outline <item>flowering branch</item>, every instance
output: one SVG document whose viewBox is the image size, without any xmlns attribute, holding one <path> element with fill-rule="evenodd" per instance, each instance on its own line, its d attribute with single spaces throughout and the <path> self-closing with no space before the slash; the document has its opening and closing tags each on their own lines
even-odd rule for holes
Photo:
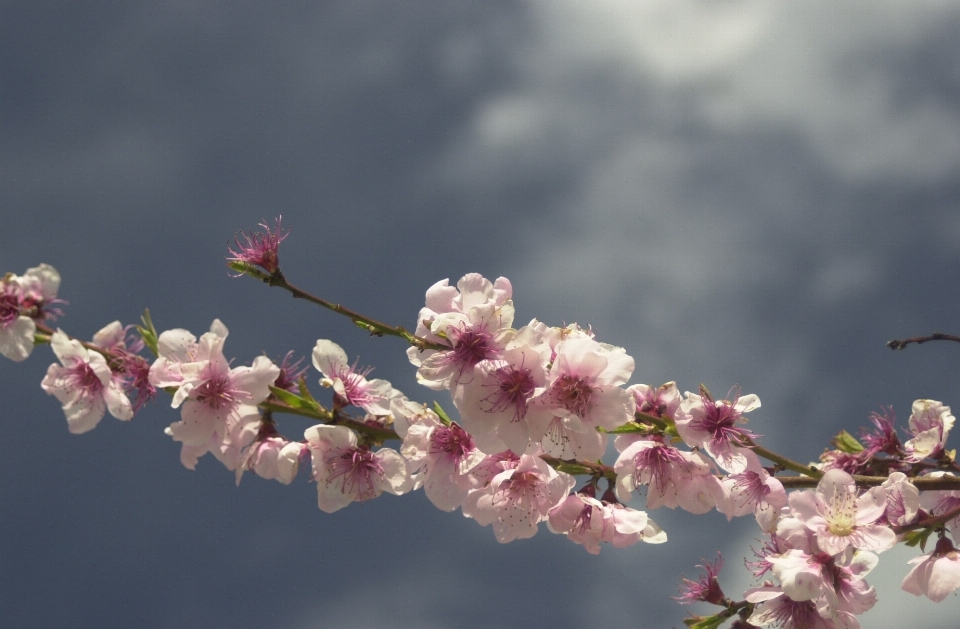
<svg viewBox="0 0 960 629">
<path fill-rule="evenodd" d="M 289 485 L 303 462 L 309 460 L 320 509 L 328 513 L 387 493 L 401 495 L 421 488 L 434 505 L 491 526 L 502 543 L 536 535 L 539 522 L 596 554 L 604 542 L 618 548 L 639 542 L 664 543 L 668 536 L 646 513 L 628 506 L 637 494 L 644 495 L 646 510 L 679 507 L 696 515 L 716 510 L 731 518 L 752 514 L 769 540 L 748 564 L 757 577 L 771 577 L 736 601 L 723 594 L 717 577 L 723 560 L 703 565 L 708 574 L 698 582 L 687 580 L 681 602 L 705 601 L 724 607 L 717 615 L 687 619 L 688 627 L 715 629 L 735 617 L 734 626 L 859 627 L 856 617 L 876 602 L 864 579 L 881 553 L 899 542 L 921 546 L 936 531 L 937 545 L 903 581 L 904 590 L 938 601 L 960 586 L 960 554 L 952 544 L 960 535 L 960 468 L 945 442 L 955 421 L 950 408 L 935 400 L 915 400 L 908 424 L 909 438 L 901 444 L 891 408 L 871 415 L 872 428 L 857 438 L 842 430 L 815 464 L 802 464 L 763 447 L 744 417 L 762 406 L 758 396 L 733 387 L 723 400 L 702 385 L 682 395 L 675 383 L 629 385 L 635 362 L 623 348 L 597 341 L 591 328 L 550 326 L 536 320 L 516 329 L 510 280 L 467 274 L 454 287 L 445 279 L 428 288 L 413 334 L 312 295 L 288 282 L 280 269 L 278 247 L 288 234 L 276 227 L 238 237 L 228 259 L 230 268 L 346 317 L 372 335 L 404 338 L 419 383 L 435 391 L 447 390 L 459 415 L 456 422 L 441 408 L 412 401 L 385 380 L 367 378 L 371 368 L 359 368 L 334 341 L 319 338 L 311 355 L 321 386 L 332 390 L 329 404 L 321 404 L 308 389 L 305 369 L 288 353 L 279 366 L 264 355 L 238 367 L 222 353 L 229 331 L 218 318 L 199 339 L 183 328 L 157 332 L 146 310 L 134 338 L 118 321 L 107 325 L 87 343 L 49 325 L 58 314 L 59 273 L 46 264 L 0 278 L 0 353 L 18 362 L 27 358 L 37 343 L 48 343 L 61 363 L 50 365 L 41 387 L 60 401 L 71 433 L 91 431 L 106 413 L 125 421 L 162 388 L 181 415 L 165 432 L 181 445 L 180 461 L 191 470 L 208 452 L 239 478 L 246 471 Z M 301 438 L 284 438 L 272 417 L 279 412 L 314 421 Z M 888 343 L 895 349 L 930 340 L 960 340 L 940 333 Z M 618 456 L 612 465 L 603 462 L 611 439 Z M 152 363 L 138 353 L 146 347 L 153 356 Z"/>
</svg>

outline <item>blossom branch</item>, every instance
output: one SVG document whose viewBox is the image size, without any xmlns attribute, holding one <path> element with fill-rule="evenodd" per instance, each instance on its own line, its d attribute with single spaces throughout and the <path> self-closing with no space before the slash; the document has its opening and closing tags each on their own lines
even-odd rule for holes
<svg viewBox="0 0 960 629">
<path fill-rule="evenodd" d="M 390 335 L 404 339 L 411 345 L 422 351 L 427 349 L 442 350 L 448 350 L 450 347 L 413 335 L 401 326 L 392 326 L 368 317 L 341 305 L 320 298 L 288 282 L 279 268 L 272 273 L 268 273 L 247 263 L 234 261 L 227 264 L 235 271 L 258 279 L 271 286 L 283 288 L 291 293 L 294 298 L 303 299 L 351 319 L 355 324 L 376 336 Z"/>
<path fill-rule="evenodd" d="M 896 350 L 901 350 L 911 343 L 920 344 L 930 341 L 944 340 L 960 342 L 960 336 L 957 336 L 936 332 L 928 336 L 922 336 L 899 340 L 891 340 L 886 343 L 887 347 Z"/>
</svg>

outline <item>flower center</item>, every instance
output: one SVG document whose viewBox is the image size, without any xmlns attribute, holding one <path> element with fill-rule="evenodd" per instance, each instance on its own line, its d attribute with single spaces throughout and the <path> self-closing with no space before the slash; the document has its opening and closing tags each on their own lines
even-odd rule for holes
<svg viewBox="0 0 960 629">
<path fill-rule="evenodd" d="M 201 386 L 194 390 L 194 394 L 196 399 L 214 409 L 218 409 L 237 403 L 235 392 L 231 389 L 229 377 L 223 376 L 216 376 L 205 381 Z"/>
<path fill-rule="evenodd" d="M 451 336 L 454 346 L 452 357 L 453 362 L 462 365 L 462 371 L 475 365 L 483 360 L 494 357 L 494 350 L 491 346 L 492 339 L 490 333 L 472 330 L 460 330 L 452 329 Z"/>
<path fill-rule="evenodd" d="M 85 362 L 80 361 L 70 368 L 70 374 L 69 378 L 71 386 L 84 391 L 84 395 L 97 395 L 103 390 L 103 384 L 90 365 Z"/>
<path fill-rule="evenodd" d="M 583 419 L 589 406 L 594 390 L 584 381 L 569 374 L 562 374 L 554 383 L 551 388 L 551 394 L 554 400 L 562 407 Z"/>
<path fill-rule="evenodd" d="M 20 301 L 14 293 L 9 290 L 5 290 L 0 295 L 0 326 L 7 327 L 17 320 L 20 314 Z"/>
<path fill-rule="evenodd" d="M 454 424 L 449 427 L 443 426 L 435 430 L 431 436 L 431 454 L 445 453 L 453 456 L 458 459 L 463 458 L 466 453 L 474 450 L 474 444 L 471 436 L 459 425 Z"/>
<path fill-rule="evenodd" d="M 377 495 L 373 477 L 383 477 L 384 471 L 377 457 L 369 450 L 356 448 L 333 451 L 327 454 L 324 462 L 331 471 L 327 479 L 327 485 L 338 479 L 342 479 L 342 493 L 355 495 L 361 501 L 373 498 Z"/>
<path fill-rule="evenodd" d="M 494 374 L 497 380 L 495 391 L 480 401 L 488 408 L 481 408 L 486 412 L 502 412 L 512 407 L 515 409 L 513 421 L 520 421 L 525 417 L 527 410 L 527 400 L 534 390 L 535 386 L 530 369 L 518 368 L 512 365 L 508 365 L 497 370 Z"/>
</svg>

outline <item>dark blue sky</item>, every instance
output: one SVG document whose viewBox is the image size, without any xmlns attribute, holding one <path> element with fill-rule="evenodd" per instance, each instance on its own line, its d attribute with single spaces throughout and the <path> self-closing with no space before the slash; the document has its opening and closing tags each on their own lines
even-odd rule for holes
<svg viewBox="0 0 960 629">
<path fill-rule="evenodd" d="M 960 348 L 928 345 L 893 354 L 883 344 L 891 338 L 938 331 L 960 332 L 960 81 L 960 9 L 948 3 L 822 2 L 551 2 L 437 2 L 139 3 L 3 3 L 0 24 L 0 270 L 19 273 L 44 261 L 60 269 L 66 332 L 85 339 L 115 318 L 130 324 L 149 306 L 159 329 L 182 327 L 201 334 L 217 316 L 231 329 L 225 352 L 242 363 L 260 354 L 309 353 L 317 338 L 332 338 L 411 397 L 431 401 L 437 394 L 417 386 L 399 340 L 367 338 L 348 322 L 247 279 L 229 279 L 223 258 L 235 232 L 282 213 L 292 232 L 282 249 L 283 268 L 292 282 L 384 321 L 413 326 L 427 286 L 471 271 L 512 279 L 518 321 L 592 324 L 603 341 L 623 346 L 638 362 L 632 383 L 676 380 L 681 390 L 742 388 L 763 400 L 750 425 L 772 447 L 796 459 L 813 460 L 841 427 L 853 430 L 881 405 L 893 405 L 903 422 L 914 399 L 924 397 L 960 406 Z M 598 558 L 543 528 L 534 539 L 499 546 L 489 528 L 433 508 L 422 495 L 385 497 L 329 515 L 320 512 L 305 473 L 289 488 L 247 475 L 241 486 L 212 458 L 187 471 L 163 428 L 178 417 L 162 398 L 126 425 L 107 417 L 91 434 L 70 435 L 57 402 L 38 387 L 53 354 L 40 347 L 25 364 L 0 361 L 0 623 L 5 627 L 280 628 L 379 627 L 680 626 L 685 610 L 669 601 L 680 575 L 721 548 L 728 556 L 724 583 L 735 597 L 750 583 L 738 560 L 758 532 L 753 522 L 658 511 L 651 514 L 671 538 L 666 545 L 603 550 Z M 864 626 L 953 627 L 960 609 L 956 595 L 935 606 L 898 590 L 911 551 L 885 553 L 871 580 L 881 597 Z M 293 435 L 307 426 L 287 417 L 282 424 Z"/>
</svg>

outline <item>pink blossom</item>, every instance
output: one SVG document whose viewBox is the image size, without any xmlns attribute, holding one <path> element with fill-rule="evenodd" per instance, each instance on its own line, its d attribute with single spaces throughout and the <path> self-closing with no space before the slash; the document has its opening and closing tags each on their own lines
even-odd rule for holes
<svg viewBox="0 0 960 629">
<path fill-rule="evenodd" d="M 826 617 L 818 605 L 813 600 L 795 601 L 785 594 L 782 588 L 769 585 L 747 590 L 745 599 L 756 606 L 748 620 L 751 624 L 764 626 L 772 624 L 779 629 L 859 629 L 860 625 L 854 616 L 847 613 L 838 614 L 837 618 Z"/>
<path fill-rule="evenodd" d="M 291 442 L 279 436 L 271 436 L 256 441 L 247 448 L 242 463 L 236 467 L 236 481 L 238 486 L 243 473 L 249 470 L 266 479 L 274 479 L 284 484 L 290 484 L 297 474 L 301 455 L 307 448 L 304 444 L 297 442 Z"/>
<path fill-rule="evenodd" d="M 343 426 L 317 425 L 306 429 L 304 434 L 312 455 L 313 476 L 317 483 L 319 508 L 326 513 L 333 513 L 353 502 L 373 499 L 385 492 L 400 496 L 410 490 L 412 482 L 405 460 L 394 450 L 385 448 L 375 451 L 358 446 L 357 435 L 351 430 Z"/>
<path fill-rule="evenodd" d="M 269 386 L 274 383 L 280 370 L 265 356 L 257 356 L 250 367 L 231 368 L 222 351 L 228 331 L 219 320 L 214 320 L 210 330 L 197 341 L 193 335 L 181 329 L 162 332 L 158 340 L 159 356 L 151 367 L 149 380 L 156 387 L 177 386 L 171 405 L 174 409 L 181 406 L 181 421 L 171 424 L 165 432 L 182 443 L 181 462 L 192 470 L 198 458 L 209 450 L 232 471 L 242 462 L 242 450 L 251 443 L 259 431 L 259 411 L 257 406 L 270 395 Z"/>
<path fill-rule="evenodd" d="M 120 378 L 125 392 L 133 399 L 132 407 L 135 413 L 147 402 L 156 396 L 156 388 L 149 381 L 150 363 L 137 353 L 144 347 L 143 340 L 131 334 L 128 338 L 127 333 L 132 326 L 123 327 L 119 321 L 114 321 L 104 327 L 93 336 L 93 345 L 103 349 L 108 357 L 116 377 Z"/>
<path fill-rule="evenodd" d="M 541 435 L 539 439 L 539 446 L 543 453 L 565 460 L 578 459 L 582 460 L 595 461 L 601 458 L 606 450 L 608 436 L 593 429 L 583 427 L 568 417 L 552 415 L 547 415 L 547 421 L 543 422 L 543 416 L 538 413 L 534 417 L 534 425 L 539 427 L 534 432 Z"/>
<path fill-rule="evenodd" d="M 471 488 L 482 488 L 487 487 L 494 477 L 505 471 L 516 469 L 520 463 L 520 456 L 510 450 L 506 450 L 501 452 L 485 456 L 476 466 L 471 469 L 468 475 Z"/>
<path fill-rule="evenodd" d="M 916 596 L 925 596 L 935 602 L 941 602 L 946 596 L 960 588 L 960 553 L 947 538 L 943 537 L 938 540 L 935 550 L 932 553 L 920 556 L 909 561 L 914 567 L 903 580 L 901 585 L 902 589 Z"/>
<path fill-rule="evenodd" d="M 920 505 L 920 494 L 916 486 L 911 483 L 905 474 L 896 471 L 890 473 L 889 478 L 880 486 L 886 490 L 885 510 L 882 521 L 895 526 L 903 526 L 913 523 L 918 517 Z"/>
<path fill-rule="evenodd" d="M 542 330 L 532 326 L 526 326 L 518 331 L 516 337 L 506 345 L 501 358 L 481 360 L 473 369 L 473 378 L 457 387 L 453 400 L 460 413 L 465 427 L 473 436 L 478 446 L 485 451 L 494 452 L 510 449 L 518 453 L 525 452 L 531 437 L 530 414 L 545 413 L 544 409 L 532 405 L 532 400 L 546 385 L 546 370 L 550 354 L 549 346 L 544 342 Z"/>
<path fill-rule="evenodd" d="M 48 393 L 55 396 L 60 401 L 71 433 L 78 434 L 92 430 L 100 421 L 107 410 L 117 419 L 128 420 L 133 417 L 133 409 L 124 391 L 122 378 L 112 372 L 103 355 L 95 351 L 89 350 L 78 341 L 69 339 L 60 329 L 51 336 L 51 346 L 61 365 L 51 364 L 40 386 Z"/>
<path fill-rule="evenodd" d="M 715 476 L 709 460 L 700 452 L 684 452 L 666 444 L 658 438 L 622 435 L 614 444 L 621 453 L 614 465 L 617 476 L 616 496 L 623 502 L 628 502 L 634 489 L 643 485 L 648 485 L 646 507 L 651 510 L 664 506 L 673 509 L 679 506 L 690 513 L 701 514 L 711 510 L 723 499 L 723 489 Z"/>
<path fill-rule="evenodd" d="M 838 561 L 831 555 L 824 553 L 808 554 L 800 549 L 791 549 L 780 555 L 768 557 L 775 576 L 780 580 L 783 591 L 794 601 L 814 600 L 822 610 L 828 610 L 831 616 L 837 612 L 845 612 L 855 615 L 859 615 L 873 607 L 876 602 L 876 592 L 862 579 L 879 563 L 876 554 L 862 551 Z"/>
<path fill-rule="evenodd" d="M 896 543 L 896 535 L 889 527 L 876 523 L 885 511 L 886 490 L 877 486 L 861 495 L 857 494 L 856 482 L 845 471 L 833 469 L 826 472 L 819 482 L 816 491 L 810 490 L 792 493 L 789 497 L 789 506 L 793 513 L 805 526 L 816 534 L 817 542 L 821 549 L 832 555 L 838 554 L 848 547 L 879 552 L 889 549 Z"/>
<path fill-rule="evenodd" d="M 16 362 L 24 361 L 33 352 L 36 322 L 54 318 L 60 311 L 50 306 L 61 301 L 55 298 L 61 281 L 59 273 L 50 265 L 42 264 L 27 270 L 22 277 L 9 273 L 0 279 L 0 354 Z"/>
<path fill-rule="evenodd" d="M 502 350 L 515 332 L 512 328 L 514 309 L 511 299 L 512 287 L 506 278 L 499 278 L 492 284 L 480 275 L 474 273 L 463 276 L 455 288 L 448 286 L 448 280 L 439 281 L 426 292 L 426 307 L 419 312 L 416 334 L 429 340 L 451 346 L 449 350 L 432 350 L 419 351 L 414 346 L 407 350 L 408 359 L 418 368 L 417 378 L 421 384 L 435 390 L 454 388 L 463 381 L 471 379 L 473 367 L 481 361 L 501 357 Z"/>
<path fill-rule="evenodd" d="M 421 417 L 419 421 L 410 426 L 403 441 L 401 451 L 412 470 L 419 472 L 415 475 L 416 487 L 423 486 L 428 499 L 438 508 L 444 511 L 452 511 L 461 506 L 473 484 L 468 475 L 471 470 L 483 461 L 486 455 L 475 447 L 471 436 L 457 424 L 445 425 L 434 415 Z"/>
<path fill-rule="evenodd" d="M 322 386 L 332 387 L 336 395 L 335 406 L 342 407 L 348 405 L 357 406 L 374 415 L 386 416 L 390 414 L 391 400 L 401 395 L 388 381 L 380 379 L 367 380 L 366 376 L 372 370 L 368 368 L 357 372 L 356 365 L 349 365 L 346 353 L 340 346 L 329 340 L 317 340 L 312 356 L 313 364 L 325 377 L 320 381 Z"/>
<path fill-rule="evenodd" d="M 772 532 L 776 527 L 777 518 L 781 510 L 787 503 L 787 496 L 782 484 L 764 469 L 758 457 L 751 450 L 744 450 L 747 466 L 742 472 L 731 474 L 720 480 L 724 490 L 724 498 L 717 506 L 717 510 L 726 515 L 730 519 L 751 513 L 755 514 L 758 523 L 765 532 Z"/>
<path fill-rule="evenodd" d="M 645 384 L 638 384 L 628 387 L 627 391 L 634 396 L 637 412 L 664 418 L 673 418 L 681 403 L 682 398 L 675 382 L 671 381 L 656 388 Z"/>
<path fill-rule="evenodd" d="M 903 444 L 907 454 L 906 460 L 910 462 L 918 462 L 928 457 L 936 458 L 942 453 L 949 433 L 955 421 L 950 408 L 937 401 L 924 399 L 914 401 L 912 408 L 912 413 L 908 421 L 909 429 L 914 437 Z"/>
<path fill-rule="evenodd" d="M 424 404 L 412 401 L 402 395 L 391 399 L 390 408 L 390 416 L 393 422 L 392 427 L 401 439 L 405 438 L 410 427 L 421 422 L 439 422 L 439 418 L 433 410 Z"/>
<path fill-rule="evenodd" d="M 289 232 L 284 233 L 281 228 L 281 217 L 277 216 L 276 225 L 274 231 L 264 222 L 258 224 L 264 229 L 263 233 L 257 232 L 251 232 L 247 234 L 240 232 L 245 242 L 241 243 L 239 237 L 234 239 L 238 250 L 228 249 L 231 256 L 227 258 L 228 261 L 248 263 L 262 268 L 269 273 L 275 273 L 279 268 L 278 248 L 281 242 L 288 236 Z"/>
<path fill-rule="evenodd" d="M 575 429 L 582 425 L 591 429 L 598 427 L 612 430 L 633 419 L 635 403 L 632 395 L 619 387 L 629 380 L 634 368 L 634 360 L 621 348 L 599 343 L 589 338 L 575 338 L 563 341 L 557 346 L 556 355 L 548 375 L 547 388 L 539 398 L 539 402 L 553 411 L 554 415 L 569 419 Z"/>
<path fill-rule="evenodd" d="M 530 455 L 522 455 L 516 468 L 506 470 L 496 475 L 486 487 L 472 491 L 461 508 L 464 515 L 476 519 L 483 527 L 492 523 L 496 539 L 501 543 L 532 537 L 537 531 L 537 523 L 546 518 L 549 510 L 561 502 L 576 482 L 574 477 L 555 470 L 538 457 Z"/>
<path fill-rule="evenodd" d="M 629 546 L 641 540 L 651 543 L 660 543 L 666 541 L 666 536 L 656 524 L 648 518 L 645 512 L 635 510 L 620 504 L 601 501 L 586 493 L 582 492 L 568 495 L 560 504 L 549 511 L 547 524 L 551 532 L 565 534 L 571 541 L 581 544 L 592 554 L 600 554 L 600 542 L 607 542 L 618 548 Z"/>
<path fill-rule="evenodd" d="M 684 442 L 692 448 L 700 447 L 707 451 L 723 469 L 734 473 L 743 471 L 746 467 L 746 462 L 744 442 L 756 435 L 738 425 L 749 421 L 742 415 L 760 407 L 760 399 L 755 395 L 740 396 L 738 389 L 732 391 L 732 400 L 714 400 L 707 389 L 701 386 L 699 393 L 686 392 L 686 399 L 681 403 L 675 418 L 676 428 Z"/>
</svg>

